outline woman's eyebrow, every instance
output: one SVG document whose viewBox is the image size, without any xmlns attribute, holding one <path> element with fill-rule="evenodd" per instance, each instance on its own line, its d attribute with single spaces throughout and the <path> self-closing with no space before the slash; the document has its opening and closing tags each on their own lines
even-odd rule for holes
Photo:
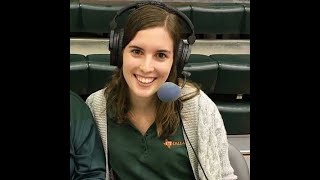
<svg viewBox="0 0 320 180">
<path fill-rule="evenodd" d="M 166 53 L 171 54 L 171 51 L 163 49 L 157 50 L 158 53 Z"/>
<path fill-rule="evenodd" d="M 142 50 L 144 49 L 140 47 L 135 45 L 130 45 L 129 48 Z"/>
<path fill-rule="evenodd" d="M 164 53 L 171 54 L 171 51 L 166 49 L 160 49 L 155 52 L 160 53 Z M 132 49 L 137 49 L 142 50 L 144 49 L 140 47 L 135 45 L 129 45 L 131 46 L 127 46 Z"/>
</svg>

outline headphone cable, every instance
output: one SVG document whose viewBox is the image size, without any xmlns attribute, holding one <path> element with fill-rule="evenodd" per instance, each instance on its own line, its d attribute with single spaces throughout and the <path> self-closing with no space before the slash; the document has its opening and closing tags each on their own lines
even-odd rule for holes
<svg viewBox="0 0 320 180">
<path fill-rule="evenodd" d="M 182 121 L 182 120 L 178 106 L 177 105 L 178 114 L 180 121 L 182 124 L 182 128 L 185 134 L 190 145 L 192 149 L 194 154 L 195 154 L 197 160 L 203 172 L 205 177 L 206 177 L 207 180 L 209 180 L 202 166 L 202 164 L 201 164 L 199 159 L 191 143 L 191 141 L 190 141 L 185 129 L 183 124 Z"/>
<path fill-rule="evenodd" d="M 182 71 L 181 75 L 182 74 L 184 78 L 184 79 L 183 83 L 181 87 L 181 89 L 185 86 L 186 82 L 187 79 L 185 79 L 191 75 L 191 73 L 186 71 Z M 178 110 L 178 112 L 179 112 L 179 111 Z M 181 121 L 181 118 L 180 119 Z"/>
</svg>

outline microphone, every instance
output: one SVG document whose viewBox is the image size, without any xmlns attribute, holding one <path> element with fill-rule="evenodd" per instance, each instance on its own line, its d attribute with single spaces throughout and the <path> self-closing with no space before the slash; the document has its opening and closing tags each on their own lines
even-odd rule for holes
<svg viewBox="0 0 320 180">
<path fill-rule="evenodd" d="M 182 73 L 184 77 L 184 81 L 182 86 L 181 88 L 177 85 L 171 82 L 166 82 L 162 85 L 161 86 L 158 91 L 157 94 L 160 100 L 164 102 L 171 102 L 177 100 L 181 95 L 181 90 L 184 86 L 186 82 L 186 77 L 191 75 L 191 73 L 189 72 L 183 71 Z"/>
<path fill-rule="evenodd" d="M 161 101 L 166 102 L 171 102 L 177 100 L 181 95 L 181 88 L 177 85 L 171 82 L 165 82 L 159 89 L 157 93 L 158 96 Z"/>
</svg>

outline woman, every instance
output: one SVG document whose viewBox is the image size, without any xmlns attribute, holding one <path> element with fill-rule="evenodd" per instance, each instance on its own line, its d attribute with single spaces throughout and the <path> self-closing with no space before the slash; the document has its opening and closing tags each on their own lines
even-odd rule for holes
<svg viewBox="0 0 320 180">
<path fill-rule="evenodd" d="M 123 34 L 122 53 L 121 64 L 115 72 L 111 81 L 106 87 L 90 95 L 86 102 L 89 106 L 96 120 L 103 143 L 107 160 L 107 179 L 111 178 L 109 174 L 116 179 L 146 179 L 159 180 L 167 179 L 171 180 L 206 179 L 212 180 L 225 179 L 236 179 L 229 161 L 228 152 L 228 145 L 225 128 L 220 114 L 216 106 L 212 101 L 196 84 L 188 83 L 182 88 L 182 95 L 175 102 L 161 102 L 156 93 L 164 82 L 172 82 L 181 85 L 182 81 L 178 79 L 178 62 L 177 55 L 181 39 L 181 27 L 178 16 L 174 13 L 158 6 L 150 4 L 142 6 L 136 9 L 130 14 Z"/>
</svg>

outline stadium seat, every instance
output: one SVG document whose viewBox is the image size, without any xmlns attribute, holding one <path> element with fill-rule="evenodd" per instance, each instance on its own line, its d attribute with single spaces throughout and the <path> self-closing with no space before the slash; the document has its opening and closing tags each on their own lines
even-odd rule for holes
<svg viewBox="0 0 320 180">
<path fill-rule="evenodd" d="M 176 8 L 184 14 L 190 19 L 191 19 L 191 15 L 192 11 L 191 6 L 187 5 L 182 5 L 184 6 L 176 6 Z"/>
<path fill-rule="evenodd" d="M 210 55 L 210 57 L 218 62 L 219 66 L 219 71 L 216 84 L 214 91 L 215 94 L 236 94 L 234 95 L 250 94 L 250 55 L 248 54 L 212 54 L 214 55 Z"/>
<path fill-rule="evenodd" d="M 196 34 L 250 34 L 250 4 L 228 3 L 215 3 L 205 6 L 200 3 L 193 3 L 195 4 L 173 5 L 179 10 L 185 14 L 193 23 Z M 70 2 L 70 32 L 75 32 L 96 33 L 101 34 L 110 32 L 109 24 L 116 13 L 120 9 L 124 6 L 124 4 L 110 5 L 83 3 L 76 2 Z M 123 27 L 127 16 L 132 11 L 129 11 L 122 15 L 117 19 L 118 27 Z"/>
<path fill-rule="evenodd" d="M 188 63 L 185 65 L 184 70 L 189 72 L 192 74 L 191 75 L 188 79 L 199 84 L 201 88 L 204 92 L 208 94 L 213 92 L 216 82 L 218 71 L 218 64 L 215 60 L 210 58 L 209 56 L 198 54 L 191 54 Z"/>
<path fill-rule="evenodd" d="M 224 121 L 224 124 L 228 135 L 250 134 L 250 104 L 249 102 L 245 102 L 227 101 L 217 101 L 215 102 L 219 110 Z"/>
<path fill-rule="evenodd" d="M 70 32 L 81 32 L 82 30 L 81 21 L 80 4 L 75 2 L 71 3 L 70 4 Z"/>
<path fill-rule="evenodd" d="M 88 79 L 89 79 L 88 93 L 90 94 L 96 91 L 105 87 L 106 83 L 111 80 L 111 79 L 113 72 L 116 68 L 116 66 L 112 66 L 108 63 L 110 63 L 110 55 L 108 54 L 91 54 L 86 56 L 88 60 L 89 66 L 89 75 Z"/>
<path fill-rule="evenodd" d="M 245 11 L 245 21 L 242 32 L 240 33 L 245 34 L 250 34 L 250 4 L 248 5 L 244 5 Z"/>
<path fill-rule="evenodd" d="M 176 8 L 184 14 L 191 20 L 191 15 L 192 11 L 191 6 L 187 6 L 185 5 L 183 6 L 176 6 Z M 191 32 L 188 25 L 187 24 L 183 22 L 182 25 L 182 30 L 186 30 L 182 33 L 186 33 L 187 34 Z"/>
<path fill-rule="evenodd" d="M 101 33 L 99 34 L 105 33 L 109 33 L 110 31 L 110 25 L 109 25 L 117 11 L 123 7 L 124 6 L 117 6 L 99 5 L 85 4 L 81 4 L 80 6 L 82 14 L 83 30 L 83 32 L 94 33 Z M 123 27 L 124 24 L 127 16 L 131 11 L 130 11 L 126 13 L 117 18 L 118 27 Z"/>
<path fill-rule="evenodd" d="M 196 34 L 236 34 L 240 33 L 243 23 L 244 13 L 244 9 L 243 5 L 239 4 L 221 4 L 217 3 L 219 4 L 214 4 L 206 6 L 192 6 L 192 19 L 195 29 Z"/>
<path fill-rule="evenodd" d="M 84 55 L 76 54 L 70 54 L 70 89 L 80 95 L 84 95 L 87 94 L 88 88 L 88 64 Z"/>
<path fill-rule="evenodd" d="M 250 101 L 242 97 L 250 95 L 250 54 L 215 54 L 210 56 L 211 58 L 217 61 L 219 65 L 217 81 L 215 86 L 214 91 L 212 98 L 216 104 L 221 114 L 225 124 L 227 134 L 239 135 L 240 134 L 250 134 Z"/>
<path fill-rule="evenodd" d="M 229 146 L 228 151 L 230 163 L 234 170 L 234 174 L 238 176 L 237 180 L 250 180 L 250 174 L 249 170 L 248 165 L 246 162 L 246 161 L 241 153 L 233 144 L 229 143 Z"/>
</svg>

